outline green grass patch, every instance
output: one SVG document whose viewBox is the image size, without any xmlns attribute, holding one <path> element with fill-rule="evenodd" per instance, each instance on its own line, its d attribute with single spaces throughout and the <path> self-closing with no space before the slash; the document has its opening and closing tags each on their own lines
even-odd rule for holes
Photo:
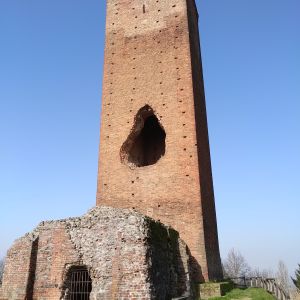
<svg viewBox="0 0 300 300">
<path fill-rule="evenodd" d="M 258 288 L 249 288 L 245 289 L 234 289 L 223 297 L 209 298 L 212 300 L 227 300 L 233 299 L 262 300 L 274 300 L 275 298 L 265 290 Z"/>
</svg>

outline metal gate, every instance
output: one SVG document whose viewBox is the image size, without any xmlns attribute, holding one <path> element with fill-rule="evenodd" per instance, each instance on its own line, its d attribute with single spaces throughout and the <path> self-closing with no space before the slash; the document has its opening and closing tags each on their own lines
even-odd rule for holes
<svg viewBox="0 0 300 300">
<path fill-rule="evenodd" d="M 79 268 L 75 268 L 70 270 L 68 284 L 68 294 L 66 298 L 70 300 L 89 300 L 90 298 L 90 293 L 92 289 L 92 282 L 87 269 L 83 267 Z"/>
</svg>

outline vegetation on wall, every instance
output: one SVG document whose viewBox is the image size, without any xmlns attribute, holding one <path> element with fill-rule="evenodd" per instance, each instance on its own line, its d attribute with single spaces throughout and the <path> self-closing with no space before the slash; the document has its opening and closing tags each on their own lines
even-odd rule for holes
<svg viewBox="0 0 300 300">
<path fill-rule="evenodd" d="M 295 272 L 295 278 L 292 278 L 292 280 L 297 289 L 300 291 L 300 264 L 298 264 L 298 268 Z"/>
</svg>

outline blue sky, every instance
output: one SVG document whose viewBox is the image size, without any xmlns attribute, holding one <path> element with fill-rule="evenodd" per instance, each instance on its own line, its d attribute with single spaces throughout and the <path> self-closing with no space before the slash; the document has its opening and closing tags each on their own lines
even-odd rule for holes
<svg viewBox="0 0 300 300">
<path fill-rule="evenodd" d="M 200 17 L 200 30 L 211 149 L 221 253 L 224 258 L 231 247 L 241 251 L 251 266 L 275 270 L 279 259 L 284 260 L 292 274 L 300 260 L 300 174 L 300 4 L 299 0 L 225 0 L 197 0 Z M 103 58 L 104 46 L 105 0 L 80 0 L 0 0 L 0 190 L 0 256 L 4 256 L 14 239 L 33 229 L 42 220 L 81 215 L 95 204 Z"/>
</svg>

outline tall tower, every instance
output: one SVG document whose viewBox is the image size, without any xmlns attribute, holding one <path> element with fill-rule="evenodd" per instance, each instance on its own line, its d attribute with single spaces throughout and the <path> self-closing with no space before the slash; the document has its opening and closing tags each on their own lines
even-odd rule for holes
<svg viewBox="0 0 300 300">
<path fill-rule="evenodd" d="M 222 277 L 218 240 L 208 135 L 198 27 L 198 14 L 194 0 L 107 0 L 106 38 L 104 72 L 100 148 L 98 179 L 97 204 L 123 208 L 134 208 L 140 212 L 175 228 L 188 245 L 194 259 L 193 266 L 197 276 L 196 280 L 214 280 Z"/>
</svg>

